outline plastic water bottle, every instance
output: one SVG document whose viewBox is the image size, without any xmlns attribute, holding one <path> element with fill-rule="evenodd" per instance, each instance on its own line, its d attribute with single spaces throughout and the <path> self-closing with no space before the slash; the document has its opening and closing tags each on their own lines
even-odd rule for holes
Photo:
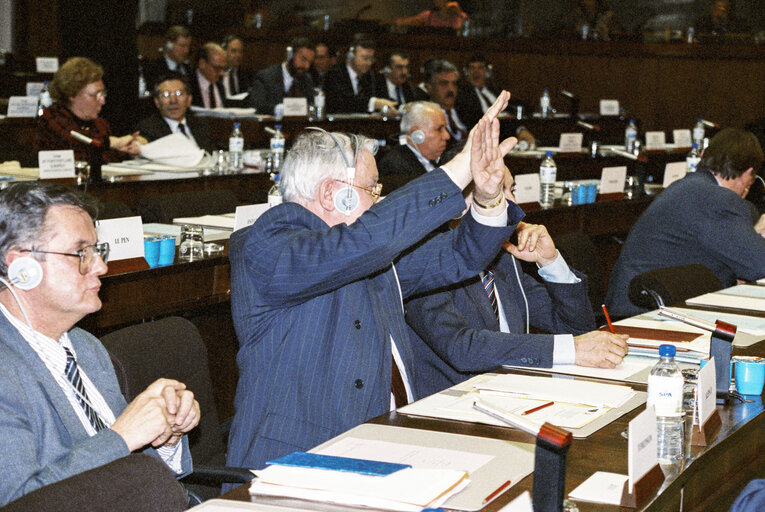
<svg viewBox="0 0 765 512">
<path fill-rule="evenodd" d="M 695 172 L 697 165 L 701 159 L 697 143 L 694 142 L 691 149 L 686 158 L 686 173 Z"/>
<path fill-rule="evenodd" d="M 283 202 L 282 195 L 279 188 L 279 183 L 280 177 L 279 173 L 271 174 L 271 179 L 273 184 L 269 190 L 268 195 L 268 203 L 269 209 Z"/>
<path fill-rule="evenodd" d="M 701 118 L 699 118 L 693 128 L 692 133 L 692 142 L 696 144 L 700 151 L 704 149 L 705 128 Z"/>
<path fill-rule="evenodd" d="M 314 100 L 315 114 L 315 118 L 318 120 L 323 120 L 325 116 L 325 96 L 321 88 L 316 88 L 314 92 L 315 92 Z"/>
<path fill-rule="evenodd" d="M 52 102 L 49 90 L 49 82 L 45 80 L 39 94 L 38 99 L 37 117 L 42 117 L 44 109 L 51 106 Z"/>
<path fill-rule="evenodd" d="M 637 133 L 638 133 L 635 121 L 634 119 L 631 119 L 628 125 L 625 130 L 625 150 L 630 153 L 634 153 L 637 139 Z"/>
<path fill-rule="evenodd" d="M 648 389 L 647 406 L 653 405 L 655 409 L 657 425 L 657 457 L 659 462 L 665 464 L 672 464 L 682 458 L 683 452 L 683 434 L 684 424 L 683 401 L 683 392 L 684 380 L 681 372 L 674 360 L 676 349 L 674 345 L 660 345 L 659 350 L 660 360 L 653 368 L 648 378 Z"/>
<path fill-rule="evenodd" d="M 233 130 L 229 139 L 229 157 L 230 167 L 233 171 L 238 172 L 242 171 L 243 167 L 243 160 L 244 140 L 239 122 L 234 122 Z"/>
<path fill-rule="evenodd" d="M 139 98 L 151 96 L 151 93 L 148 88 L 143 69 L 143 57 L 139 55 L 138 58 L 139 62 L 139 66 L 138 68 L 139 72 L 138 85 L 138 94 Z"/>
<path fill-rule="evenodd" d="M 281 131 L 281 125 L 276 124 L 275 127 L 275 131 L 270 140 L 270 148 L 273 158 L 273 168 L 275 172 L 279 173 L 284 158 L 285 142 L 285 138 Z"/>
<path fill-rule="evenodd" d="M 552 157 L 553 153 L 552 151 L 547 151 L 545 159 L 542 162 L 540 166 L 540 197 L 539 201 L 541 206 L 544 208 L 548 208 L 553 205 L 555 197 L 555 183 L 557 176 L 557 167 Z"/>
<path fill-rule="evenodd" d="M 542 118 L 548 118 L 552 117 L 551 101 L 548 89 L 545 88 L 542 95 L 540 99 L 540 110 Z"/>
</svg>

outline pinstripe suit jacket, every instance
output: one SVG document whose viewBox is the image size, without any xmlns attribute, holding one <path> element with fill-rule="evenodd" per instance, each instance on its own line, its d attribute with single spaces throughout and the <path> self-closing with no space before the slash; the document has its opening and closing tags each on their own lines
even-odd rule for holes
<svg viewBox="0 0 765 512">
<path fill-rule="evenodd" d="M 0 468 L 0 505 L 7 503 L 35 489 L 102 465 L 131 454 L 120 435 L 110 429 L 105 429 L 93 436 L 89 436 L 63 392 L 37 354 L 0 312 L 0 452 L 3 458 Z M 80 366 L 98 389 L 116 417 L 126 408 L 108 353 L 98 339 L 76 327 L 69 334 Z M 189 468 L 191 461 L 187 443 L 184 447 L 184 469 Z M 150 449 L 146 453 L 157 453 Z"/>
<path fill-rule="evenodd" d="M 329 226 L 297 203 L 286 203 L 266 212 L 255 224 L 232 235 L 230 244 L 232 311 L 240 347 L 238 355 L 239 379 L 235 402 L 236 412 L 229 440 L 228 459 L 229 465 L 259 468 L 270 459 L 297 450 L 306 450 L 389 409 L 391 388 L 391 336 L 395 339 L 411 384 L 417 379 L 396 276 L 404 297 L 475 275 L 490 261 L 524 214 L 516 205 L 509 205 L 509 227 L 495 228 L 480 225 L 468 214 L 458 229 L 414 247 L 422 238 L 465 208 L 461 193 L 442 170 L 435 170 L 388 195 L 351 225 Z"/>
</svg>

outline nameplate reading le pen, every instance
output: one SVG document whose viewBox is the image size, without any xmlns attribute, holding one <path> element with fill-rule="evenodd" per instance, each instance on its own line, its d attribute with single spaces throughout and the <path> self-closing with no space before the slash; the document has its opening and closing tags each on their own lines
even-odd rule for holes
<svg viewBox="0 0 765 512">
<path fill-rule="evenodd" d="M 277 459 L 265 462 L 268 465 L 277 465 L 329 470 L 340 471 L 376 476 L 384 476 L 389 475 L 398 471 L 412 467 L 411 465 L 342 457 L 333 456 L 302 452 L 295 452 Z"/>
</svg>

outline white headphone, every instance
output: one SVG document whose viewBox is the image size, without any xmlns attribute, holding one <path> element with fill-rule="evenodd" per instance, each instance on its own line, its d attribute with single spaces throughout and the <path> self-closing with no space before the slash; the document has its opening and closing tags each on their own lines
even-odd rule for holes
<svg viewBox="0 0 765 512">
<path fill-rule="evenodd" d="M 8 267 L 8 277 L 11 284 L 20 289 L 25 290 L 30 290 L 36 287 L 41 283 L 43 276 L 43 270 L 40 264 L 35 258 L 26 256 L 15 259 Z"/>
<path fill-rule="evenodd" d="M 320 131 L 330 136 L 341 156 L 346 166 L 347 182 L 346 186 L 335 192 L 333 198 L 333 202 L 336 209 L 348 216 L 357 209 L 360 203 L 360 198 L 358 193 L 353 186 L 359 150 L 359 140 L 357 135 L 351 133 L 352 143 L 354 153 L 352 165 L 349 163 L 341 145 L 333 133 L 317 127 L 308 127 L 308 129 Z"/>
<path fill-rule="evenodd" d="M 292 60 L 292 59 L 294 55 L 294 51 L 292 46 L 287 46 L 286 49 L 286 60 L 288 61 Z"/>
<path fill-rule="evenodd" d="M 351 61 L 354 59 L 356 50 L 356 46 L 354 45 L 350 46 L 348 50 L 346 55 L 346 59 L 347 61 Z"/>
<path fill-rule="evenodd" d="M 165 50 L 165 52 L 171 52 L 173 49 L 173 42 L 171 41 L 167 41 L 164 48 Z"/>
<path fill-rule="evenodd" d="M 410 134 L 410 137 L 413 143 L 417 145 L 422 144 L 425 140 L 426 137 L 423 130 L 417 129 Z"/>
</svg>

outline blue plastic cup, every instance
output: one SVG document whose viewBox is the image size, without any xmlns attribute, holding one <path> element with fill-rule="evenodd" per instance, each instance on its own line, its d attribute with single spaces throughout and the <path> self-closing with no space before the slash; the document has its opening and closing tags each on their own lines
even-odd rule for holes
<svg viewBox="0 0 765 512">
<path fill-rule="evenodd" d="M 572 194 L 574 198 L 573 200 L 573 204 L 585 204 L 587 200 L 587 190 L 585 184 L 576 185 Z"/>
<path fill-rule="evenodd" d="M 739 393 L 746 395 L 761 395 L 765 384 L 765 359 L 758 357 L 737 356 L 735 359 L 735 374 L 736 388 Z"/>
<path fill-rule="evenodd" d="M 597 185 L 592 183 L 586 185 L 586 203 L 593 203 L 596 201 L 597 193 Z"/>
<path fill-rule="evenodd" d="M 144 238 L 144 256 L 146 260 L 151 268 L 157 267 L 159 263 L 160 245 L 160 238 L 154 237 L 150 237 L 148 238 Z"/>
<path fill-rule="evenodd" d="M 173 264 L 175 256 L 176 240 L 175 236 L 171 235 L 165 235 L 160 237 L 158 263 L 159 266 L 165 266 Z"/>
</svg>

